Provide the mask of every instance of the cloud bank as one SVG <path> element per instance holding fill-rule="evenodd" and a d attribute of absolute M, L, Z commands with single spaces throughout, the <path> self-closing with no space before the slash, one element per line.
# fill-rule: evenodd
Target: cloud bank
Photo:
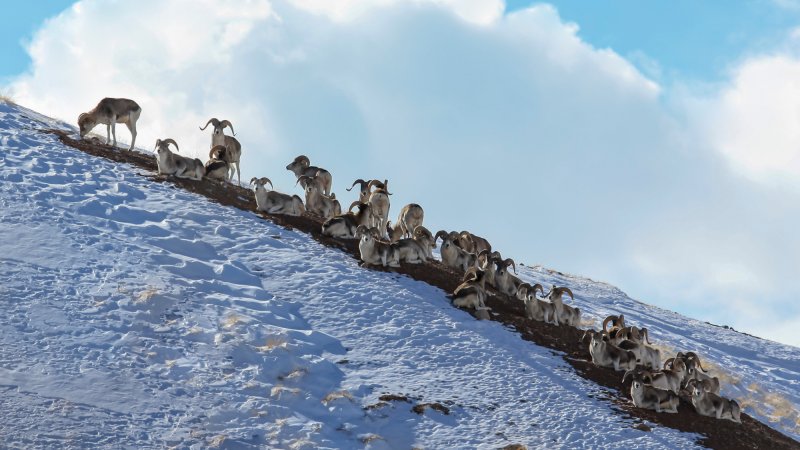
<path fill-rule="evenodd" d="M 800 224 L 796 193 L 771 183 L 775 178 L 791 178 L 797 171 L 790 102 L 798 94 L 779 62 L 768 59 L 744 61 L 718 93 L 704 98 L 676 95 L 649 79 L 613 50 L 595 48 L 578 37 L 578 25 L 562 21 L 554 7 L 543 4 L 505 15 L 501 1 L 456 0 L 382 1 L 287 1 L 193 2 L 85 0 L 44 24 L 30 44 L 33 67 L 11 84 L 13 96 L 20 104 L 72 121 L 104 96 L 131 97 L 143 106 L 138 142 L 145 147 L 157 138 L 174 137 L 190 153 L 204 155 L 211 137 L 195 128 L 212 116 L 231 120 L 243 145 L 243 178 L 268 175 L 282 191 L 292 191 L 293 177 L 283 167 L 300 152 L 334 173 L 334 191 L 347 201 L 343 188 L 357 178 L 390 178 L 395 208 L 412 201 L 424 205 L 429 228 L 468 229 L 487 238 L 508 257 L 608 280 L 642 300 L 798 346 L 789 324 L 800 322 L 800 311 L 788 305 L 800 292 L 795 269 L 800 266 L 800 240 L 785 227 Z M 779 120 L 771 121 L 755 113 L 766 108 Z M 772 83 L 767 99 L 758 93 L 764 83 Z"/>

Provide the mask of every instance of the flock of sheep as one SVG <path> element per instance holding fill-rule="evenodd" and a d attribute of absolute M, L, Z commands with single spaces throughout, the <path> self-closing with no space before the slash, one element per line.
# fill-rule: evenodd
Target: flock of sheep
<path fill-rule="evenodd" d="M 403 207 L 395 224 L 389 222 L 390 193 L 387 180 L 356 180 L 347 191 L 359 186 L 358 197 L 344 214 L 339 202 L 331 191 L 333 177 L 327 170 L 312 166 L 308 157 L 301 155 L 285 167 L 296 176 L 306 199 L 272 190 L 272 182 L 267 177 L 251 179 L 258 209 L 270 214 L 299 215 L 309 214 L 323 218 L 322 233 L 333 238 L 359 240 L 358 247 L 363 264 L 397 268 L 402 263 L 418 264 L 433 258 L 432 251 L 441 238 L 441 263 L 464 273 L 463 281 L 450 296 L 455 307 L 475 309 L 479 317 L 489 317 L 485 303 L 488 288 L 507 296 L 508 301 L 522 301 L 528 319 L 577 328 L 581 322 L 581 310 L 563 302 L 562 295 L 567 294 L 575 300 L 570 288 L 553 286 L 546 295 L 541 284 L 529 285 L 510 272 L 511 267 L 516 274 L 516 266 L 512 258 L 503 259 L 498 251 L 493 251 L 487 240 L 468 232 L 439 231 L 434 235 L 423 225 L 424 211 L 418 204 L 410 204 Z M 589 351 L 594 365 L 625 371 L 623 381 L 632 380 L 631 396 L 636 407 L 653 409 L 659 412 L 677 412 L 681 390 L 688 393 L 697 412 L 702 415 L 740 422 L 740 407 L 737 401 L 721 398 L 719 378 L 708 376 L 695 352 L 681 353 L 661 363 L 660 351 L 650 346 L 647 329 L 626 325 L 623 315 L 606 317 L 601 331 L 589 330 L 583 335 L 590 338 Z M 159 174 L 199 180 L 205 177 L 220 180 L 232 180 L 235 171 L 240 182 L 239 164 L 242 146 L 236 138 L 224 134 L 225 127 L 234 130 L 230 121 L 211 118 L 201 130 L 213 125 L 212 142 L 207 162 L 173 153 L 170 144 L 179 152 L 177 143 L 171 138 L 156 140 L 155 150 Z M 79 116 L 78 121 L 82 138 L 98 124 L 107 125 L 107 141 L 116 145 L 114 124 L 125 123 L 132 134 L 131 150 L 135 144 L 136 124 L 142 109 L 132 100 L 105 98 L 92 110 Z"/>

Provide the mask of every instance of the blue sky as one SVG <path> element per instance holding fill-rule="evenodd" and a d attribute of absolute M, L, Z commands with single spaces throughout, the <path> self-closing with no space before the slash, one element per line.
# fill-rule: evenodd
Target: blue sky
<path fill-rule="evenodd" d="M 35 31 L 42 26 L 43 21 L 65 9 L 75 1 L 69 0 L 48 0 L 41 1 L 14 2 L 13 5 L 6 5 L 4 9 L 4 23 L 0 30 L 0 52 L 3 56 L 3 61 L 0 67 L 0 80 L 19 74 L 29 66 L 31 60 L 22 45 L 29 41 Z"/>
<path fill-rule="evenodd" d="M 300 152 L 334 173 L 334 193 L 348 201 L 344 187 L 355 178 L 390 178 L 395 206 L 416 201 L 426 207 L 426 223 L 431 229 L 470 230 L 489 239 L 507 257 L 611 282 L 638 299 L 701 319 L 800 346 L 795 331 L 800 324 L 800 236 L 791 231 L 800 228 L 800 62 L 800 4 L 792 0 L 712 1 L 559 1 L 536 3 L 495 0 L 420 0 L 415 2 L 355 0 L 260 0 L 220 2 L 197 0 L 189 10 L 181 1 L 136 1 L 86 0 L 55 19 L 45 20 L 64 5 L 17 5 L 7 20 L 18 27 L 2 41 L 12 47 L 31 39 L 31 55 L 11 50 L 0 74 L 0 90 L 21 104 L 70 122 L 104 96 L 134 97 L 143 107 L 137 145 L 173 136 L 189 154 L 205 154 L 210 136 L 197 130 L 211 115 L 232 120 L 243 146 L 242 179 L 268 175 L 280 190 L 292 192 L 294 180 L 283 167 Z"/>

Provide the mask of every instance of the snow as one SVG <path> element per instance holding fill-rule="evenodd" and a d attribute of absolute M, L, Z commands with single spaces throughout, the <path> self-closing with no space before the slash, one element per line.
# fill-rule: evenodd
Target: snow
<path fill-rule="evenodd" d="M 0 305 L 4 318 L 0 323 L 0 435 L 10 448 L 412 448 L 495 448 L 512 443 L 553 448 L 692 448 L 697 436 L 658 426 L 650 432 L 639 431 L 603 397 L 606 390 L 578 376 L 559 354 L 526 341 L 497 322 L 483 322 L 449 305 L 443 291 L 401 275 L 364 270 L 347 255 L 243 211 L 209 202 L 205 198 L 141 176 L 137 168 L 96 158 L 65 146 L 38 128 L 67 126 L 25 109 L 0 103 Z M 596 319 L 623 311 L 628 322 L 649 327 L 652 339 L 678 350 L 697 350 L 714 370 L 732 368 L 722 393 L 752 403 L 744 410 L 797 439 L 796 416 L 799 402 L 800 350 L 704 324 L 632 300 L 616 288 L 589 280 L 526 267 L 522 276 L 533 281 L 571 286 L 585 315 Z M 430 409 L 421 415 L 411 412 L 413 404 L 437 402 L 450 408 L 449 416 Z M 411 401 L 379 402 L 382 394 L 406 395 Z"/>

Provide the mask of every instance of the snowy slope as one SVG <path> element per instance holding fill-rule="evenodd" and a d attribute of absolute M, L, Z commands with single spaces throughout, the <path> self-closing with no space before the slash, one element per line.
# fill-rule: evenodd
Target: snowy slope
<path fill-rule="evenodd" d="M 352 258 L 245 212 L 208 202 L 205 198 L 143 178 L 135 168 L 92 158 L 35 129 L 58 124 L 29 111 L 0 103 L 0 306 L 4 319 L 0 323 L 1 438 L 11 448 L 165 448 L 320 448 L 493 448 L 513 442 L 555 448 L 692 447 L 695 436 L 656 426 L 652 432 L 641 432 L 601 400 L 603 389 L 577 376 L 558 354 L 524 341 L 497 322 L 480 322 L 449 305 L 441 290 L 402 276 L 360 269 Z M 581 307 L 597 317 L 623 311 L 630 322 L 649 326 L 655 339 L 679 349 L 696 349 L 720 367 L 737 367 L 738 384 L 725 392 L 739 398 L 775 393 L 774 404 L 797 411 L 800 350 L 698 323 L 633 301 L 616 289 L 601 283 L 525 268 L 526 277 L 572 286 Z M 398 401 L 380 405 L 379 395 L 402 394 L 417 402 L 439 402 L 450 407 L 451 415 L 429 410 L 421 416 L 410 411 L 412 404 Z M 782 431 L 798 437 L 790 413 L 783 413 Z M 774 412 L 748 410 L 765 420 Z"/>

